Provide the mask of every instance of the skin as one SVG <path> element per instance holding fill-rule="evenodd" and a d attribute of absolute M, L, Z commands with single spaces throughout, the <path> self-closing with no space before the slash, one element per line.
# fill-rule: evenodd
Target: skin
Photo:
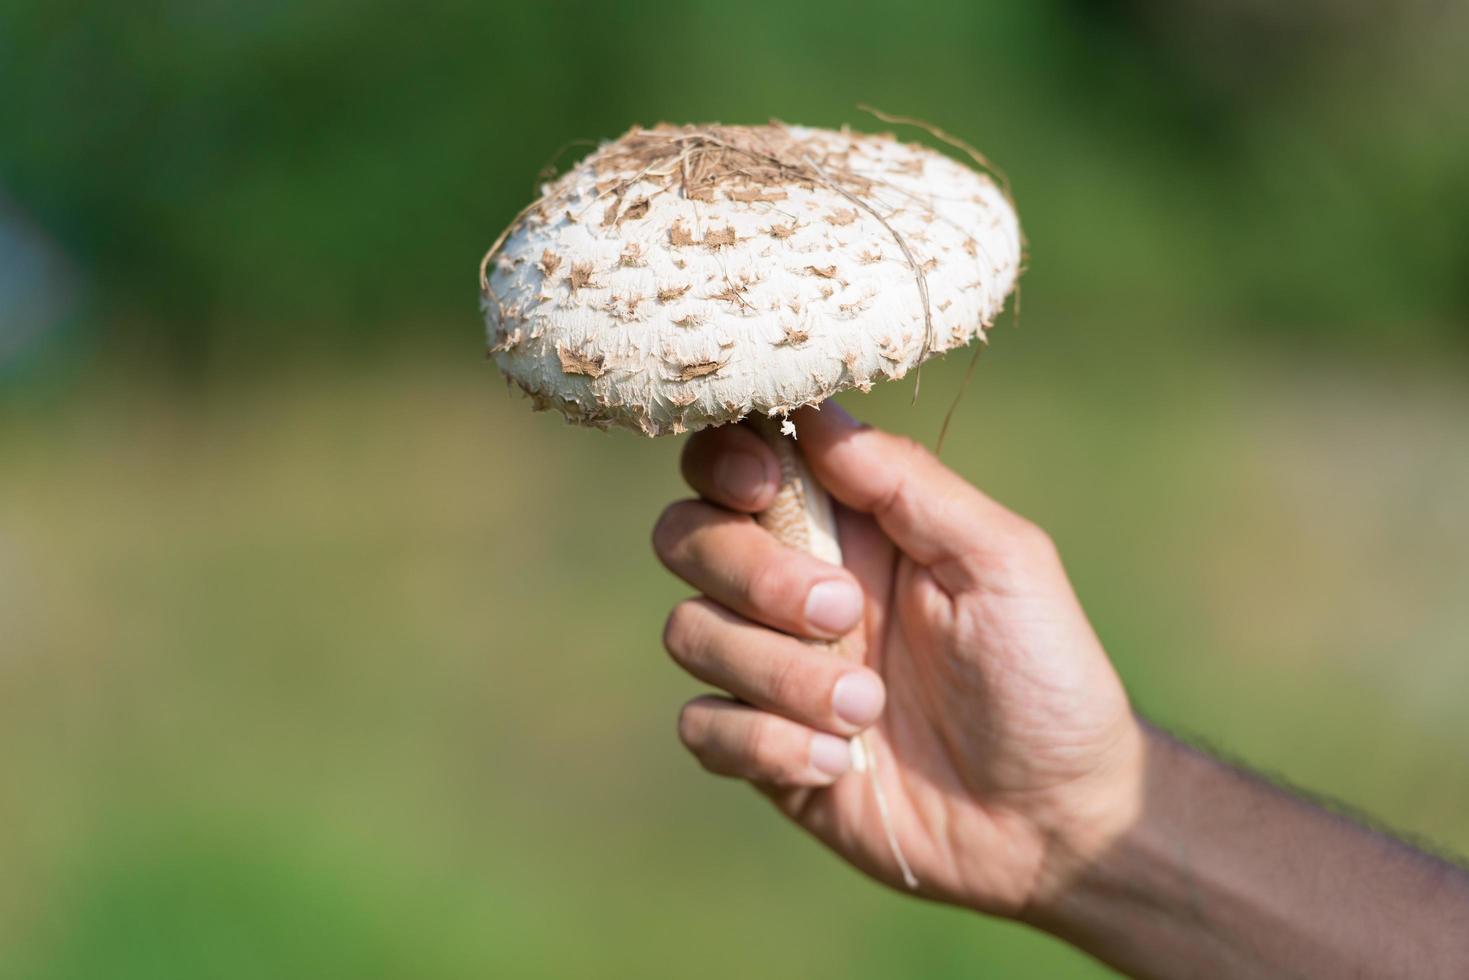
<path fill-rule="evenodd" d="M 879 819 L 867 775 L 853 771 L 842 740 L 866 731 L 902 847 L 926 897 L 1030 923 L 1137 977 L 1469 976 L 1469 874 L 1341 818 L 1168 738 L 1138 719 L 1068 580 L 1046 533 L 985 496 L 911 441 L 863 426 L 833 405 L 795 415 L 806 461 L 835 499 L 845 568 L 781 546 L 751 518 L 771 502 L 780 476 L 775 457 L 756 435 L 737 425 L 705 430 L 687 441 L 682 473 L 699 498 L 670 505 L 654 529 L 654 549 L 668 568 L 700 593 L 672 610 L 663 643 L 680 667 L 724 693 L 696 698 L 680 712 L 678 736 L 708 771 L 750 781 L 791 819 L 848 861 L 885 884 L 904 887 Z"/>

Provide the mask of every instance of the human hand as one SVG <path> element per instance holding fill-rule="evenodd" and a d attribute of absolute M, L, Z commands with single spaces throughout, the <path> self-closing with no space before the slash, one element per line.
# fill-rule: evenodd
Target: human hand
<path fill-rule="evenodd" d="M 675 607 L 665 628 L 664 645 L 684 670 L 731 695 L 699 697 L 683 707 L 679 737 L 708 770 L 753 782 L 784 813 L 857 867 L 890 884 L 901 883 L 866 777 L 852 772 L 847 738 L 867 730 L 900 844 L 928 897 L 1014 917 L 1047 900 L 1133 821 L 1141 794 L 1144 740 L 1121 685 L 1082 610 L 1047 535 L 988 498 L 911 441 L 858 425 L 835 404 L 796 413 L 800 447 L 816 477 L 835 498 L 845 569 L 780 545 L 752 519 L 775 495 L 779 471 L 773 452 L 754 434 L 739 425 L 705 430 L 689 439 L 682 459 L 685 478 L 702 499 L 677 502 L 664 511 L 654 532 L 654 549 L 668 568 L 702 594 Z M 842 638 L 843 658 L 809 641 Z"/>

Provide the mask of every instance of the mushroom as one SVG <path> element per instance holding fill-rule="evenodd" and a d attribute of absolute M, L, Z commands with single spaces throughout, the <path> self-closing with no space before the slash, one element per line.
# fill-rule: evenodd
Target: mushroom
<path fill-rule="evenodd" d="M 480 280 L 492 357 L 501 371 L 540 407 L 556 408 L 575 424 L 627 427 L 653 437 L 748 419 L 780 458 L 783 482 L 775 502 L 759 519 L 780 541 L 839 565 L 842 559 L 829 498 L 811 476 L 793 442 L 792 409 L 820 403 L 840 391 L 902 376 L 934 355 L 983 337 L 1013 288 L 1021 266 L 1021 236 L 1011 199 L 990 177 L 929 148 L 894 137 L 773 124 L 761 126 L 670 126 L 636 128 L 599 148 L 554 182 L 503 231 L 481 263 Z M 873 778 L 874 793 L 896 862 L 911 887 L 917 885 L 891 831 L 881 785 Z M 874 775 L 872 746 L 853 741 L 854 761 Z"/>

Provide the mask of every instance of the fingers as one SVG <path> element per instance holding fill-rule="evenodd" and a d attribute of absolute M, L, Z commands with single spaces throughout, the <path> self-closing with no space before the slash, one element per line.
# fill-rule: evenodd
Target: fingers
<path fill-rule="evenodd" d="M 910 557 L 924 565 L 979 555 L 1007 553 L 1018 541 L 1040 534 L 1035 527 L 992 500 L 941 463 L 926 448 L 911 440 L 862 425 L 831 401 L 819 409 L 801 409 L 794 416 L 802 450 L 816 477 L 836 499 L 854 510 L 872 514 L 889 537 Z"/>
<path fill-rule="evenodd" d="M 679 716 L 679 738 L 706 769 L 713 773 L 776 786 L 827 786 L 852 768 L 851 745 L 843 738 L 812 730 L 790 720 L 715 696 L 704 696 L 687 703 Z"/>
<path fill-rule="evenodd" d="M 780 479 L 780 468 L 774 454 L 758 435 L 741 425 L 726 425 L 700 431 L 688 439 L 681 458 L 681 471 L 686 481 L 701 497 L 733 510 L 746 513 L 757 513 L 769 506 L 775 495 Z"/>
<path fill-rule="evenodd" d="M 810 727 L 851 736 L 876 721 L 882 710 L 885 696 L 882 682 L 875 673 L 803 641 L 762 628 L 703 598 L 688 600 L 676 606 L 665 625 L 664 645 L 674 660 L 697 679 L 724 690 L 744 701 Z"/>
<path fill-rule="evenodd" d="M 808 408 L 794 413 L 802 451 L 819 481 L 841 502 L 855 511 L 871 514 L 896 545 L 915 561 L 930 567 L 962 559 L 1001 559 L 1053 553 L 1049 540 L 1037 527 L 995 502 L 939 462 L 929 451 L 911 440 L 860 425 L 835 403 L 829 402 L 820 409 Z M 685 479 L 705 499 L 741 513 L 757 513 L 772 502 L 779 482 L 779 463 L 761 439 L 743 426 L 722 426 L 696 433 L 686 444 L 682 466 Z"/>
<path fill-rule="evenodd" d="M 652 534 L 655 551 L 667 568 L 701 593 L 745 617 L 791 634 L 820 639 L 836 639 L 860 623 L 863 609 L 863 592 L 850 572 L 780 544 L 748 517 L 736 514 L 702 501 L 678 501 L 665 510 Z"/>

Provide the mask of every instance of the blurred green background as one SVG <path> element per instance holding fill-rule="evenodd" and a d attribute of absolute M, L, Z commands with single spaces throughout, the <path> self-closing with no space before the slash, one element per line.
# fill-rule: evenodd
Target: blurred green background
<path fill-rule="evenodd" d="M 645 543 L 656 513 L 679 492 L 675 441 L 575 431 L 508 395 L 482 354 L 474 266 L 560 146 L 664 119 L 871 124 L 856 102 L 923 117 L 973 141 L 1010 173 L 1031 247 L 1021 324 L 997 329 L 951 431 L 945 459 L 999 498 L 1049 527 L 1141 710 L 1449 849 L 1469 850 L 1469 382 L 1469 7 L 1430 0 L 1140 0 L 929 3 L 399 3 L 345 0 L 96 4 L 0 1 L 0 978 L 473 977 L 1087 977 L 1105 972 L 1043 936 L 881 892 L 777 821 L 754 792 L 702 776 L 672 736 L 677 706 L 697 689 L 666 663 L 657 639 L 665 611 L 684 591 L 659 571 Z M 965 368 L 960 355 L 930 368 L 917 406 L 906 383 L 846 401 L 859 415 L 930 441 Z"/>

